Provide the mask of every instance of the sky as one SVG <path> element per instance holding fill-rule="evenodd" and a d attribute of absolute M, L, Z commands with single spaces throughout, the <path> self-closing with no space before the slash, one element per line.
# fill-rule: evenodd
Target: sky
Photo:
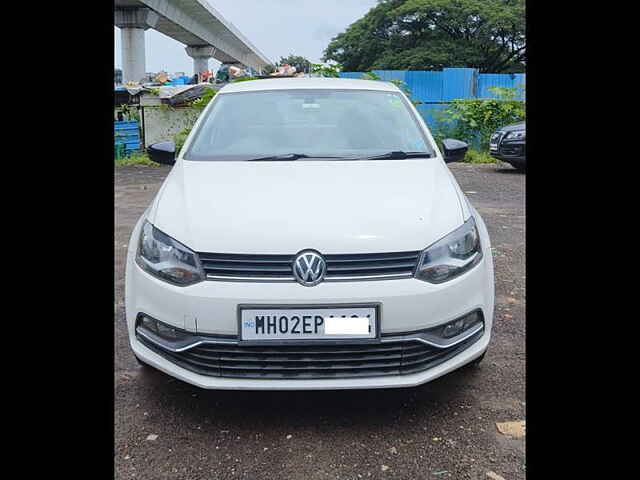
<path fill-rule="evenodd" d="M 319 63 L 324 50 L 332 38 L 362 16 L 371 8 L 377 4 L 377 0 L 207 0 L 225 19 L 229 21 L 270 60 L 275 63 L 283 56 L 291 54 L 304 56 L 314 63 Z M 190 76 L 193 72 L 193 61 L 185 52 L 184 45 L 150 28 L 145 34 L 146 72 L 157 72 L 163 70 L 169 73 L 184 72 Z M 114 26 L 115 47 L 114 52 L 115 66 L 121 69 L 120 40 L 120 30 Z M 220 63 L 211 59 L 208 68 L 216 70 Z"/>

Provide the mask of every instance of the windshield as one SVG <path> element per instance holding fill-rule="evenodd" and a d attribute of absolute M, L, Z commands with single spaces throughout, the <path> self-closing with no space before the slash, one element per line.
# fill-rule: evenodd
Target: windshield
<path fill-rule="evenodd" d="M 183 159 L 200 161 L 270 159 L 278 156 L 290 159 L 335 158 L 355 158 L 382 155 L 392 152 L 426 152 L 425 157 L 435 155 L 405 99 L 398 93 L 384 91 L 308 89 L 297 89 L 221 94 L 214 99 L 214 103 L 201 123 L 189 148 Z"/>

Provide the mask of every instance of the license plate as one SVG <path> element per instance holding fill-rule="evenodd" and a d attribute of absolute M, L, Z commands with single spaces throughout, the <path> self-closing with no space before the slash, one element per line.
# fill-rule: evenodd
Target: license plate
<path fill-rule="evenodd" d="M 339 340 L 352 339 L 371 340 L 379 338 L 377 307 L 373 305 L 352 307 L 345 306 L 331 307 L 324 306 L 302 307 L 287 307 L 277 308 L 246 306 L 239 306 L 240 341 L 254 342 L 258 341 L 323 340 Z"/>

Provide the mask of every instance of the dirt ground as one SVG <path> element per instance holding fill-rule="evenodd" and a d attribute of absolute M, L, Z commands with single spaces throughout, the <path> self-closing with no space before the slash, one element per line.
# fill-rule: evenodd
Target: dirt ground
<path fill-rule="evenodd" d="M 462 188 L 486 222 L 494 250 L 496 281 L 496 307 L 492 341 L 484 361 L 476 368 L 461 369 L 425 385 L 410 389 L 349 391 L 259 392 L 204 391 L 155 371 L 142 371 L 129 349 L 124 318 L 123 294 L 126 247 L 133 226 L 150 202 L 170 169 L 165 167 L 120 167 L 116 169 L 115 202 L 115 296 L 115 467 L 117 479 L 308 479 L 485 479 L 490 471 L 510 480 L 525 478 L 525 440 L 508 437 L 498 432 L 494 423 L 525 419 L 525 176 L 505 164 L 493 165 L 450 164 L 452 170 Z"/>

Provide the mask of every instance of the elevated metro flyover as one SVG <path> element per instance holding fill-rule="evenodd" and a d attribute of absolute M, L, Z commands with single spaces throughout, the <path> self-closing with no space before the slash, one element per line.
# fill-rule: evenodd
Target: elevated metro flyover
<path fill-rule="evenodd" d="M 115 0 L 114 24 L 121 29 L 121 43 L 123 82 L 132 81 L 140 81 L 145 75 L 145 51 L 144 32 L 150 27 L 184 44 L 187 55 L 192 56 L 194 63 L 194 75 L 208 70 L 208 59 L 213 58 L 224 63 L 239 63 L 260 72 L 262 68 L 271 62 L 232 24 L 227 20 L 205 0 Z"/>

